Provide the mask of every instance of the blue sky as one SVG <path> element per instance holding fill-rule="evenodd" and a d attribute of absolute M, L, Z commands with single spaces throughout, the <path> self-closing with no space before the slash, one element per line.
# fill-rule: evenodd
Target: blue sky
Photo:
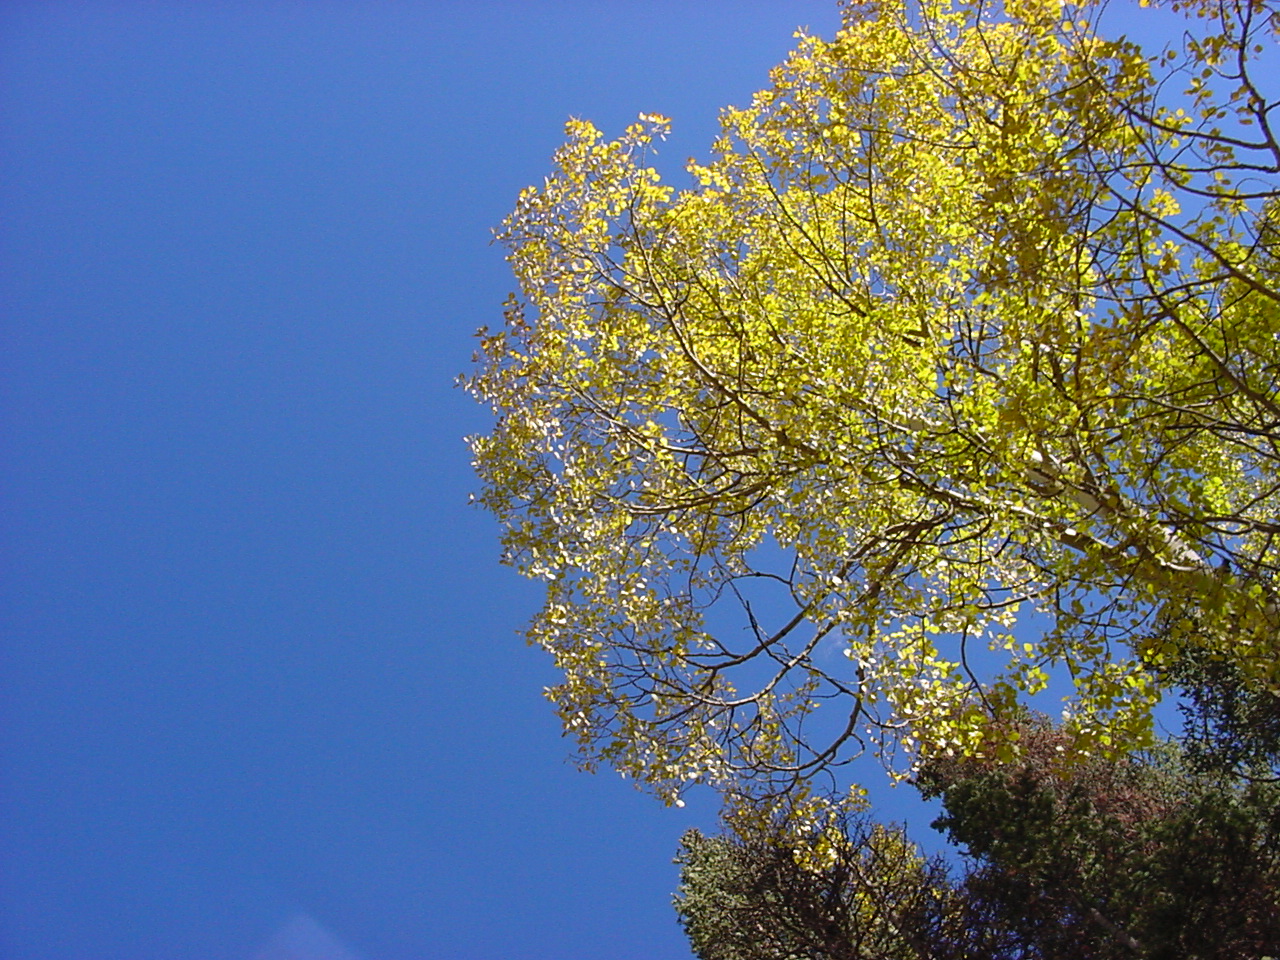
<path fill-rule="evenodd" d="M 798 24 L 830 36 L 837 22 L 834 2 L 208 2 L 12 2 L 0 6 L 0 444 L 2 815 L 0 819 L 0 954 L 10 960 L 250 960 L 294 951 L 331 958 L 673 958 L 689 956 L 669 906 L 676 841 L 687 826 L 713 822 L 706 801 L 669 811 L 612 776 L 577 774 L 540 688 L 553 680 L 547 664 L 514 635 L 538 600 L 534 589 L 497 564 L 496 526 L 466 502 L 474 486 L 461 436 L 483 429 L 486 415 L 451 383 L 469 364 L 472 330 L 497 319 L 511 281 L 489 235 L 524 185 L 542 178 L 567 116 L 584 115 L 613 133 L 644 109 L 674 116 L 677 130 L 662 156 L 670 171 L 711 140 L 719 106 L 745 100 L 790 47 Z"/>

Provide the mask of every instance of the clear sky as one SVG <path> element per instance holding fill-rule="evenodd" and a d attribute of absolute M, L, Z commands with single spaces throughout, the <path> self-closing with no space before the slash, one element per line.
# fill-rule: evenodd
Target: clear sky
<path fill-rule="evenodd" d="M 613 776 L 577 774 L 540 688 L 553 680 L 547 664 L 514 636 L 537 602 L 534 588 L 497 564 L 496 526 L 466 501 L 473 484 L 462 435 L 484 429 L 485 413 L 451 384 L 469 362 L 474 328 L 497 321 L 510 281 L 490 234 L 522 186 L 543 177 L 567 116 L 584 115 L 614 134 L 641 110 L 674 116 L 677 133 L 661 156 L 671 171 L 710 142 L 719 106 L 744 102 L 789 48 L 798 24 L 830 36 L 837 22 L 834 0 L 629 0 L 489 2 L 91 2 L 10 0 L 0 6 L 0 623 L 0 955 L 7 960 L 419 960 L 423 958 L 687 958 L 669 903 L 678 835 L 713 820 L 706 801 L 669 811 Z"/>

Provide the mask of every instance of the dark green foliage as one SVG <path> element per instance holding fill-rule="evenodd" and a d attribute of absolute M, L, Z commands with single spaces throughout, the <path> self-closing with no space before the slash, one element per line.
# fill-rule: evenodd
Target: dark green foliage
<path fill-rule="evenodd" d="M 797 957 L 830 960 L 867 956 L 908 956 L 894 931 L 896 921 L 916 926 L 930 898 L 926 872 L 910 864 L 897 873 L 893 891 L 876 889 L 881 895 L 874 903 L 865 893 L 866 878 L 874 869 L 875 852 L 860 853 L 857 865 L 843 858 L 826 870 L 813 871 L 798 865 L 790 845 L 766 839 L 745 841 L 725 836 L 707 838 L 693 830 L 683 838 L 681 851 L 682 881 L 676 908 L 696 953 L 703 960 L 782 960 Z"/>
<path fill-rule="evenodd" d="M 981 899 L 1018 940 L 1044 958 L 1149 958 L 1153 960 L 1253 960 L 1280 950 L 1280 793 L 1274 784 L 1242 784 L 1193 772 L 1176 747 L 1122 761 L 1093 761 L 1067 766 L 1061 762 L 1062 734 L 1046 724 L 1030 723 L 1023 729 L 1024 759 L 1013 766 L 970 761 L 935 762 L 922 769 L 918 784 L 927 796 L 941 796 L 946 813 L 935 823 L 972 857 L 973 868 L 963 885 L 965 897 Z"/>
<path fill-rule="evenodd" d="M 683 867 L 676 907 L 695 953 L 703 960 L 959 960 L 966 957 L 1012 958 L 1001 931 L 959 901 L 941 862 L 922 858 L 900 829 L 847 820 L 835 825 L 836 845 L 827 843 L 831 830 L 805 838 L 779 830 L 767 836 L 704 836 L 693 830 L 685 835 L 677 862 Z M 819 867 L 803 851 L 826 850 Z"/>
<path fill-rule="evenodd" d="M 916 784 L 925 795 L 942 798 L 945 813 L 936 823 L 966 855 L 964 874 L 953 881 L 941 862 L 922 858 L 899 828 L 885 828 L 860 819 L 840 821 L 807 836 L 776 827 L 763 834 L 705 837 L 693 831 L 683 839 L 678 913 L 700 960 L 1226 960 L 1253 960 L 1280 955 L 1280 785 L 1208 775 L 1190 763 L 1177 743 L 1127 760 L 1062 761 L 1065 734 L 1044 721 L 1026 720 L 1017 731 L 1025 751 L 1017 763 L 942 759 L 924 765 Z"/>
<path fill-rule="evenodd" d="M 1181 708 L 1185 723 L 1183 741 L 1189 762 L 1198 770 L 1254 778 L 1274 778 L 1280 774 L 1280 695 L 1244 683 L 1237 667 L 1202 650 L 1187 650 L 1169 673 L 1169 680 L 1182 689 L 1184 698 Z"/>

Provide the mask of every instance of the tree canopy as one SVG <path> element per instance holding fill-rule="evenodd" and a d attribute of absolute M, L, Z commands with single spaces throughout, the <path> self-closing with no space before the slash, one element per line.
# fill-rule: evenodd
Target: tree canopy
<path fill-rule="evenodd" d="M 916 780 L 923 793 L 943 800 L 944 814 L 934 823 L 965 853 L 968 869 L 957 891 L 961 900 L 1007 934 L 1023 956 L 1062 960 L 1144 957 L 1251 960 L 1275 953 L 1280 943 L 1280 791 L 1276 782 L 1252 782 L 1196 772 L 1181 744 L 1167 740 L 1150 752 L 1114 759 L 1090 758 L 1063 771 L 1063 732 L 1038 718 L 1019 724 L 1026 745 L 1019 761 L 1005 764 L 969 758 L 934 758 L 925 762 Z"/>
<path fill-rule="evenodd" d="M 1229 669 L 1235 689 L 1267 714 L 1280 692 L 1278 573 L 1280 422 L 1280 143 L 1273 129 L 1277 99 L 1264 87 L 1280 16 L 1268 0 L 1186 0 L 1183 40 L 1155 51 L 1100 34 L 1101 6 L 1047 0 L 878 0 L 849 4 L 833 41 L 800 34 L 797 49 L 746 107 L 726 109 L 712 159 L 689 165 L 693 186 L 675 190 L 649 164 L 669 121 L 647 114 L 612 142 L 584 120 L 573 120 L 545 183 L 525 190 L 500 233 L 519 285 L 501 329 L 485 332 L 468 388 L 497 415 L 492 432 L 471 439 L 484 503 L 503 523 L 506 561 L 546 584 L 546 600 L 526 634 L 552 654 L 565 679 L 550 692 L 587 765 L 606 761 L 673 800 L 691 780 L 758 795 L 795 789 L 869 750 L 898 770 L 933 756 L 1015 759 L 1017 706 L 1060 680 L 1068 684 L 1062 749 L 1072 757 L 1116 755 L 1152 742 L 1152 707 L 1193 661 Z"/>
<path fill-rule="evenodd" d="M 1280 929 L 1280 784 L 1239 782 L 1196 773 L 1176 743 L 1163 743 L 1153 752 L 1116 759 L 1091 758 L 1064 770 L 1059 759 L 1065 733 L 1041 718 L 1026 717 L 1018 724 L 1026 750 L 1016 763 L 939 756 L 925 762 L 916 779 L 920 790 L 943 801 L 943 814 L 936 823 L 964 853 L 959 868 L 922 856 L 900 828 L 873 824 L 862 814 L 836 813 L 797 831 L 777 815 L 764 830 L 757 822 L 715 838 L 686 833 L 680 855 L 681 881 L 675 905 L 694 951 L 703 960 L 1125 960 L 1257 960 L 1276 953 Z"/>
<path fill-rule="evenodd" d="M 941 960 L 945 958 L 980 957 L 1003 960 L 1010 936 L 953 889 L 943 863 L 923 857 L 900 829 L 845 816 L 802 838 L 793 836 L 785 823 L 775 823 L 769 831 L 706 837 L 697 831 L 685 833 L 677 861 L 681 866 L 681 882 L 674 904 L 694 952 L 702 960 L 860 960 L 883 957 Z"/>

